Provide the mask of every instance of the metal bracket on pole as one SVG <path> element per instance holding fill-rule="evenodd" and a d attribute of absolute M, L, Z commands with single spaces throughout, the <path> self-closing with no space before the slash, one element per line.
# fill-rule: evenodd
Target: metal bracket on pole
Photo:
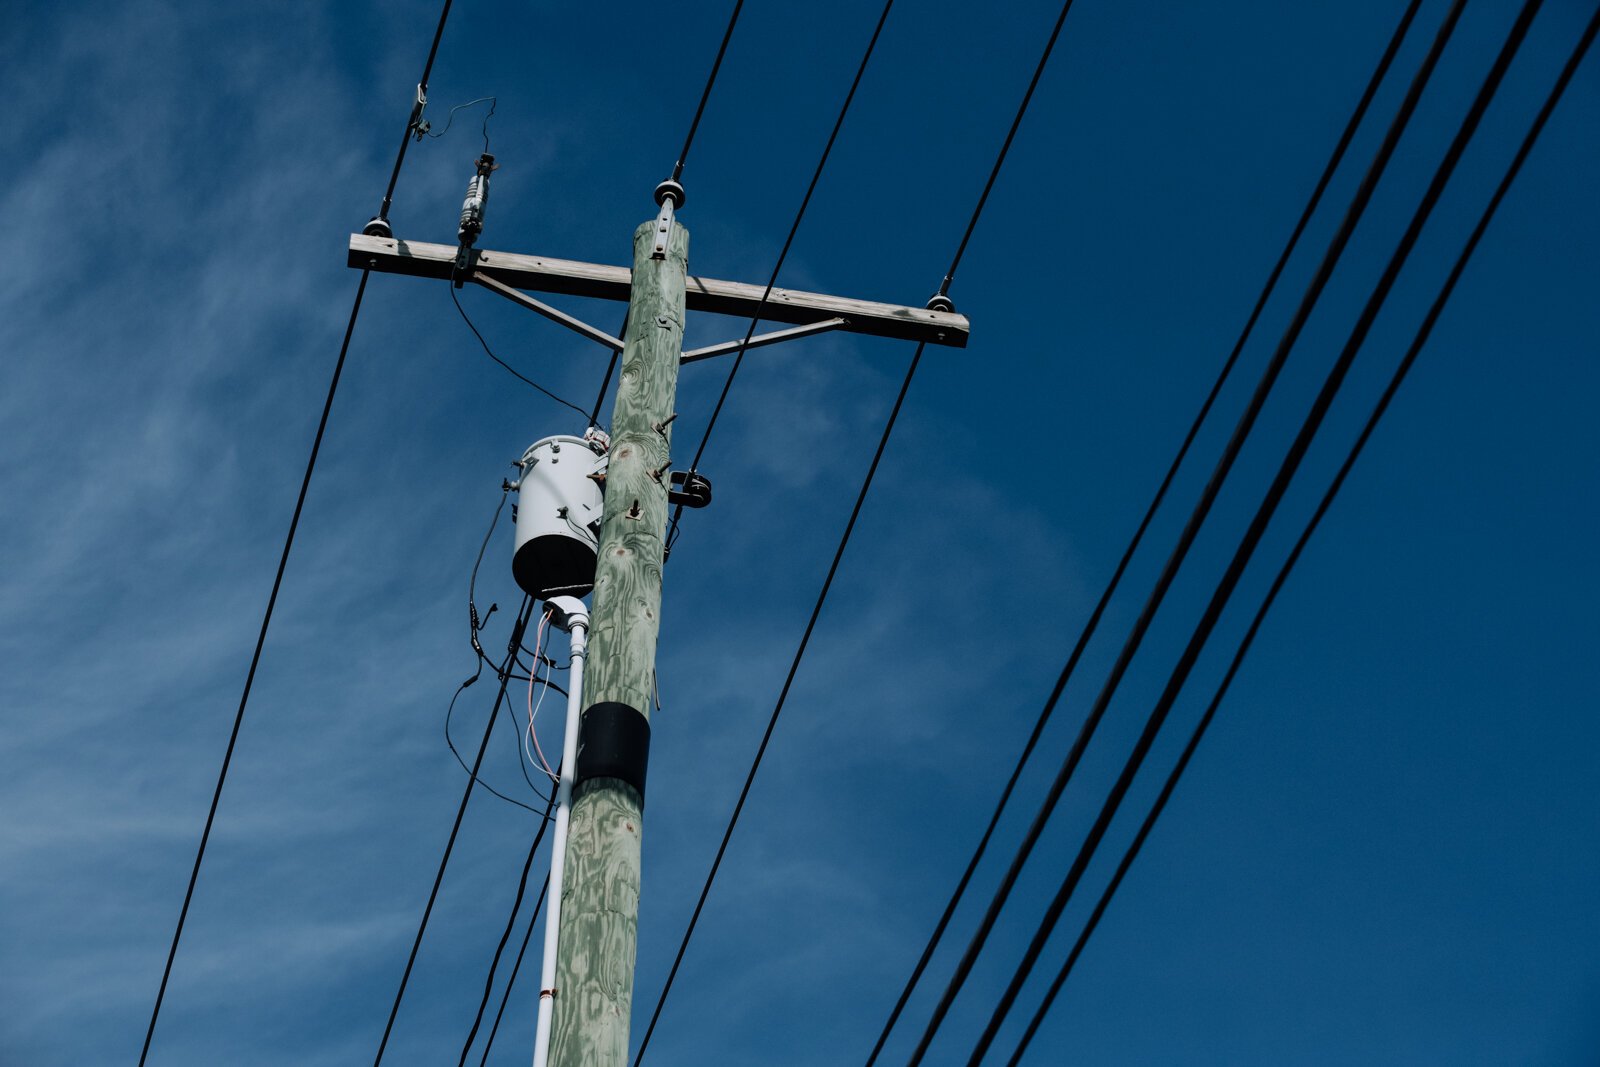
<path fill-rule="evenodd" d="M 614 351 L 621 352 L 625 346 L 623 341 L 597 328 L 528 295 L 481 273 L 475 272 L 468 276 L 470 280 L 517 303 Z"/>
<path fill-rule="evenodd" d="M 669 477 L 669 487 L 668 501 L 669 505 L 698 509 L 706 506 L 711 502 L 712 488 L 710 481 L 703 475 L 696 471 L 671 471 Z"/>
<path fill-rule="evenodd" d="M 750 337 L 746 340 L 726 342 L 689 351 L 682 354 L 680 363 L 689 363 L 730 353 L 743 349 L 762 347 L 802 337 L 847 327 L 850 320 L 839 317 Z"/>
<path fill-rule="evenodd" d="M 652 259 L 661 260 L 666 257 L 667 248 L 674 219 L 675 206 L 683 203 L 685 194 L 684 187 L 677 181 L 668 179 L 657 186 L 654 192 L 655 199 L 659 206 L 652 247 Z"/>
<path fill-rule="evenodd" d="M 666 251 L 674 216 L 674 207 L 672 199 L 668 197 L 663 199 L 657 218 L 652 253 L 652 259 L 665 259 Z"/>

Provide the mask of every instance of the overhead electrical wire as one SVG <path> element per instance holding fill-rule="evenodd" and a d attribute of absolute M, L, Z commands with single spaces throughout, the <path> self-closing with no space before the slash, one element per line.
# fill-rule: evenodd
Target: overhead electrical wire
<path fill-rule="evenodd" d="M 695 473 L 753 336 L 772 293 L 849 111 L 893 5 L 893 0 L 887 0 L 881 11 L 870 38 L 785 239 L 757 306 L 734 358 L 690 464 L 689 471 Z M 684 507 L 681 503 L 675 510 L 667 537 L 668 544 L 674 541 Z"/>
<path fill-rule="evenodd" d="M 1469 237 L 1413 339 L 1339 469 L 1276 576 L 1209 703 L 1141 825 L 1009 1059 L 1007 1067 L 1017 1067 L 1159 817 L 1204 736 L 1277 597 L 1427 341 L 1481 239 L 1600 28 L 1600 8 L 1597 8 Z"/>
<path fill-rule="evenodd" d="M 742 9 L 744 0 L 736 0 L 685 138 L 671 173 L 671 180 L 676 181 L 680 180 L 695 136 Z"/>
<path fill-rule="evenodd" d="M 599 414 L 612 379 L 621 354 L 618 350 L 611 348 L 605 373 L 598 391 L 591 411 L 588 416 L 589 426 L 599 426 Z M 628 317 L 625 312 L 616 337 L 626 339 L 628 326 Z"/>
<path fill-rule="evenodd" d="M 1230 598 L 1392 288 L 1487 107 L 1494 96 L 1543 0 L 1526 0 L 1402 236 L 1361 311 L 1347 341 L 1338 355 L 1183 651 L 1132 750 L 969 1057 L 969 1067 L 979 1064 L 996 1036 L 1089 863 Z"/>
<path fill-rule="evenodd" d="M 430 76 L 453 0 L 444 0 L 435 32 L 417 89 L 419 100 L 408 121 L 397 151 L 396 158 L 377 218 L 387 221 L 400 171 L 414 131 L 421 116 L 421 109 L 424 105 Z"/>
<path fill-rule="evenodd" d="M 502 1018 L 519 973 L 522 962 L 545 900 L 549 881 L 547 877 L 529 919 L 521 945 L 506 985 L 480 1059 L 480 1067 L 485 1067 Z"/>
<path fill-rule="evenodd" d="M 479 672 L 487 659 L 476 636 L 485 628 L 489 617 L 499 608 L 494 602 L 487 613 L 480 618 L 475 601 L 475 583 L 487 548 L 509 495 L 511 485 L 503 481 L 501 498 L 482 541 L 470 573 L 468 595 L 470 638 L 477 660 Z"/>
<path fill-rule="evenodd" d="M 1087 745 L 1196 537 L 1295 343 L 1360 220 L 1460 16 L 1466 0 L 1453 1 L 1336 230 L 1289 323 L 1228 440 L 1221 455 L 1142 608 L 1050 789 L 1027 831 L 942 995 L 907 1065 L 920 1063 L 975 963 L 1026 862 L 1050 818 Z M 1061 689 L 1055 690 L 1046 704 L 1057 702 Z"/>
<path fill-rule="evenodd" d="M 1069 681 L 1144 536 L 1242 352 L 1277 283 L 1389 69 L 1420 6 L 1421 0 L 1410 0 L 1343 131 L 1245 323 L 1098 600 L 1090 614 L 1058 678 L 1052 698 L 1046 702 L 1027 739 L 975 849 L 866 1061 L 866 1067 L 875 1063 L 935 952 L 984 854 L 1021 775 L 1053 713 L 1059 695 Z"/>
<path fill-rule="evenodd" d="M 529 849 L 507 921 L 490 963 L 482 995 L 471 1027 L 462 1048 L 458 1067 L 464 1067 L 479 1030 L 492 993 L 497 969 L 514 928 L 517 915 L 523 901 L 531 868 L 547 827 L 552 823 L 551 814 L 554 804 L 554 797 L 552 793 Z M 535 907 L 535 915 L 543 901 L 548 887 L 548 874 Z"/>
<path fill-rule="evenodd" d="M 138 1059 L 141 1067 L 146 1063 L 174 963 L 224 787 L 281 585 L 350 345 L 371 270 L 363 269 L 330 381 L 267 602 L 193 864 Z M 386 220 L 413 127 L 414 116 L 408 119 L 378 216 Z M 445 0 L 419 84 L 419 93 L 425 91 L 452 2 Z"/>
<path fill-rule="evenodd" d="M 535 814 L 539 814 L 538 810 L 530 805 L 502 793 L 472 771 L 454 744 L 451 729 L 453 709 L 461 693 L 476 680 L 475 676 L 460 684 L 448 705 L 445 723 L 445 737 L 448 748 L 465 773 L 495 797 Z M 537 797 L 543 800 L 550 799 L 535 786 L 531 778 L 528 778 L 528 784 Z"/>
<path fill-rule="evenodd" d="M 506 696 L 509 674 L 502 673 L 496 697 L 477 753 L 434 879 L 374 1060 L 374 1067 L 381 1064 L 424 935 L 458 834 L 502 704 Z M 532 612 L 532 598 L 525 596 L 517 614 L 508 645 L 506 667 L 510 665 Z"/>
<path fill-rule="evenodd" d="M 634 1060 L 634 1067 L 639 1067 L 685 954 L 763 758 L 822 609 L 923 354 L 926 343 L 919 343 L 915 350 L 826 575 L 728 823 Z M 1073 0 L 1065 2 L 993 165 L 938 293 L 946 296 L 961 257 L 981 215 L 1056 42 Z M 845 103 L 847 108 L 894 0 L 887 1 Z M 838 122 L 828 143 L 830 149 L 838 132 Z"/>
<path fill-rule="evenodd" d="M 491 603 L 489 611 L 480 618 L 475 599 L 475 583 L 485 553 L 512 488 L 509 482 L 503 482 L 501 498 L 482 541 L 470 573 L 468 594 L 470 643 L 476 657 L 476 672 L 459 685 L 448 706 L 444 729 L 447 746 L 458 763 L 470 775 L 471 771 L 454 744 L 452 733 L 453 709 L 462 692 L 478 681 L 485 664 L 490 664 L 477 636 L 486 628 L 489 619 L 498 608 L 497 604 Z M 510 662 L 495 668 L 497 676 L 504 674 L 511 680 L 526 680 L 538 669 L 537 660 L 526 676 L 518 676 L 513 668 L 522 664 L 514 653 Z M 519 737 L 517 743 L 519 768 L 533 793 L 543 801 L 549 798 L 535 784 L 528 772 Z M 501 799 L 535 813 L 537 809 L 503 794 L 479 778 L 479 784 Z M 547 667 L 554 669 L 554 664 L 547 661 Z M 564 690 L 551 686 L 564 695 Z"/>
<path fill-rule="evenodd" d="M 463 307 L 452 284 L 449 288 L 451 298 L 462 319 L 469 328 L 489 358 L 520 380 L 548 398 L 588 418 L 588 413 L 582 408 L 564 399 L 520 372 L 516 368 L 494 353 Z"/>
<path fill-rule="evenodd" d="M 446 126 L 435 134 L 429 129 L 419 127 L 417 135 L 437 139 L 444 137 L 453 124 L 456 113 L 465 108 L 481 103 L 488 102 L 490 106 L 482 121 L 481 132 L 484 143 L 483 152 L 487 154 L 490 148 L 489 137 L 487 133 L 487 122 L 494 116 L 497 106 L 497 98 L 493 96 L 485 96 L 451 107 L 448 114 Z"/>

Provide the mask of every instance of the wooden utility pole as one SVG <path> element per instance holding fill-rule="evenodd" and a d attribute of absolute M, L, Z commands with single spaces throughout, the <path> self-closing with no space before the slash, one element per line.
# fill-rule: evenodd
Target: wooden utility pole
<path fill-rule="evenodd" d="M 964 348 L 970 323 L 938 295 L 924 308 L 703 278 L 687 274 L 688 232 L 673 218 L 684 189 L 670 180 L 655 191 L 662 212 L 635 231 L 633 269 L 533 255 L 476 249 L 463 235 L 458 246 L 409 241 L 382 234 L 353 234 L 347 262 L 353 268 L 480 285 L 621 354 L 622 369 L 612 423 L 589 640 L 589 655 L 565 860 L 556 979 L 555 997 L 548 1067 L 627 1067 L 640 889 L 642 818 L 669 492 L 671 429 L 679 366 L 831 330 Z M 785 329 L 681 352 L 686 310 L 791 324 Z M 626 337 L 621 340 L 529 295 L 529 291 L 629 301 Z M 689 471 L 675 500 L 695 508 L 709 502 L 709 483 Z"/>
<path fill-rule="evenodd" d="M 635 232 L 632 283 L 619 387 L 614 409 L 594 593 L 590 650 L 561 911 L 554 1020 L 549 1061 L 552 1067 L 620 1067 L 627 1063 L 640 889 L 643 793 L 650 732 L 649 711 L 659 624 L 673 411 L 684 327 L 688 232 L 673 222 L 663 258 L 652 258 L 658 223 L 652 218 Z"/>

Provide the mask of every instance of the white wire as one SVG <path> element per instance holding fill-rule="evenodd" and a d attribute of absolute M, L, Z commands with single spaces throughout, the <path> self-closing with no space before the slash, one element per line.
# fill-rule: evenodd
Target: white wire
<path fill-rule="evenodd" d="M 528 725 L 522 741 L 523 749 L 530 762 L 535 764 L 554 782 L 559 782 L 559 777 L 547 762 L 539 745 L 535 730 L 536 716 L 549 689 L 549 668 L 544 673 L 543 686 L 536 704 L 533 698 L 533 687 L 538 674 L 542 644 L 547 624 L 553 614 L 548 609 L 542 617 L 537 631 L 533 660 L 533 668 L 530 672 L 528 696 Z M 529 748 L 530 738 L 534 748 Z"/>

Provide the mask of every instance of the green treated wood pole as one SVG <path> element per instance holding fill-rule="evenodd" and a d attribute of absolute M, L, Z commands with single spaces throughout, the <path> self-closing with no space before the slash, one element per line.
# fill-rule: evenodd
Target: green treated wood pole
<path fill-rule="evenodd" d="M 637 939 L 645 752 L 648 746 L 650 699 L 659 625 L 671 427 L 684 325 L 688 232 L 674 223 L 664 260 L 651 258 L 656 222 L 652 219 L 635 231 L 632 281 L 620 383 L 610 430 L 612 436 L 594 593 L 587 679 L 560 917 L 557 974 L 549 1064 L 553 1067 L 626 1067 Z"/>

